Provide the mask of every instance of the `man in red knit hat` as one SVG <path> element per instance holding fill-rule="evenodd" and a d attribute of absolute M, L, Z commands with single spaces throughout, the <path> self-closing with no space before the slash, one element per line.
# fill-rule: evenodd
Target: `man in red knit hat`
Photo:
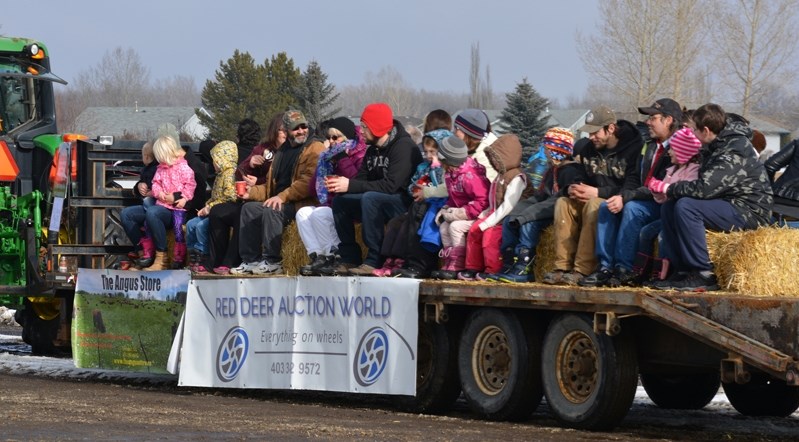
<path fill-rule="evenodd" d="M 329 269 L 322 269 L 322 274 L 348 274 L 368 277 L 375 268 L 380 267 L 384 258 L 380 254 L 385 225 L 391 219 L 405 212 L 412 201 L 406 189 L 417 166 L 422 160 L 420 150 L 400 123 L 394 119 L 391 108 L 386 103 L 375 103 L 365 106 L 361 116 L 361 129 L 368 147 L 359 172 L 354 178 L 332 177 L 325 181 L 329 191 L 341 194 L 333 199 L 332 207 L 336 230 L 341 241 L 336 260 Z M 366 258 L 362 261 L 362 252 L 355 238 L 354 221 L 362 221 L 362 238 L 368 250 Z"/>

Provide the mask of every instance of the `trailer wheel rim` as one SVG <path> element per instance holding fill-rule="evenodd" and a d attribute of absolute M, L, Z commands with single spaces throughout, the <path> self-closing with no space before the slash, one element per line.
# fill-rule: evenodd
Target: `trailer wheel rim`
<path fill-rule="evenodd" d="M 475 341 L 472 365 L 474 378 L 479 388 L 487 395 L 495 395 L 500 393 L 506 384 L 510 374 L 512 357 L 507 337 L 503 330 L 495 326 L 488 326 L 481 331 Z"/>
<path fill-rule="evenodd" d="M 599 361 L 596 347 L 591 337 L 581 331 L 572 331 L 562 340 L 558 350 L 557 357 L 556 373 L 559 386 L 565 397 L 573 403 L 585 403 L 595 390 L 599 371 Z"/>

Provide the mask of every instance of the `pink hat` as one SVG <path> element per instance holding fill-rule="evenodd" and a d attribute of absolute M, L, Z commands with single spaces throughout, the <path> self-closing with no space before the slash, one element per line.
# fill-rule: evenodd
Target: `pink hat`
<path fill-rule="evenodd" d="M 678 164 L 684 164 L 691 160 L 699 151 L 701 147 L 701 143 L 694 134 L 692 129 L 688 128 L 684 128 L 677 131 L 671 138 L 669 142 L 669 147 L 674 151 Z"/>

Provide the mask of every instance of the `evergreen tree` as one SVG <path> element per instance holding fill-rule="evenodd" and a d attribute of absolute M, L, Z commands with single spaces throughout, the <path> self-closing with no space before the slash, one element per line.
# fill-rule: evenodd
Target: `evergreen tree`
<path fill-rule="evenodd" d="M 260 124 L 265 130 L 273 114 L 297 105 L 292 93 L 300 78 L 300 72 L 285 53 L 280 53 L 265 61 L 264 65 L 257 65 L 249 53 L 235 50 L 233 56 L 225 62 L 221 62 L 213 80 L 208 80 L 203 88 L 201 100 L 204 108 L 209 111 L 210 116 L 200 112 L 196 113 L 201 123 L 208 128 L 210 137 L 216 140 L 235 140 L 238 123 L 245 118 L 251 118 Z"/>
<path fill-rule="evenodd" d="M 549 104 L 549 100 L 539 95 L 525 77 L 516 87 L 514 92 L 506 94 L 506 105 L 501 114 L 503 129 L 516 134 L 519 138 L 523 147 L 523 162 L 527 161 L 531 154 L 536 151 L 543 136 L 548 127 L 547 122 L 549 117 L 545 112 Z"/>
<path fill-rule="evenodd" d="M 340 107 L 331 109 L 331 106 L 335 103 L 339 96 L 335 91 L 335 86 L 327 82 L 327 76 L 316 61 L 311 61 L 302 76 L 299 84 L 295 92 L 295 96 L 299 103 L 300 110 L 303 111 L 311 126 L 316 127 L 321 122 L 335 116 L 341 111 Z"/>

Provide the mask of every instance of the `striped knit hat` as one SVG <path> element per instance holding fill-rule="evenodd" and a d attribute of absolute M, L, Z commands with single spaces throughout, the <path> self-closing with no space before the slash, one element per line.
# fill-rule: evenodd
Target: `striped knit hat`
<path fill-rule="evenodd" d="M 488 131 L 489 123 L 487 115 L 482 110 L 476 109 L 466 109 L 459 113 L 455 120 L 454 124 L 455 128 L 462 130 L 466 134 L 475 139 L 483 139 Z"/>
<path fill-rule="evenodd" d="M 673 150 L 678 164 L 687 164 L 698 152 L 701 147 L 701 143 L 694 134 L 692 129 L 688 128 L 684 128 L 679 130 L 673 135 L 669 141 L 669 148 Z"/>
<path fill-rule="evenodd" d="M 574 137 L 570 130 L 560 127 L 555 127 L 547 130 L 542 141 L 542 146 L 549 151 L 553 159 L 558 160 L 562 160 L 572 155 L 573 151 L 573 147 Z"/>

